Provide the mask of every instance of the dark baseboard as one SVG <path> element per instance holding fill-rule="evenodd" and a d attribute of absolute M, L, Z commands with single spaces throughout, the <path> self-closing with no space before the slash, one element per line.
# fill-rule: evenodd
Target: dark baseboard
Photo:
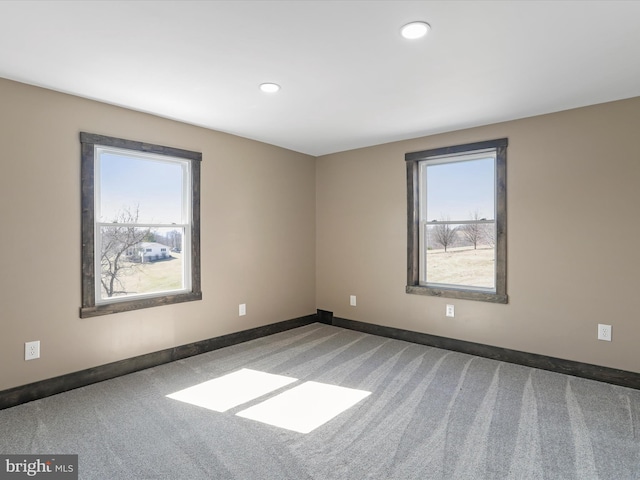
<path fill-rule="evenodd" d="M 632 372 L 530 353 L 432 335 L 345 319 L 332 316 L 332 312 L 325 312 L 325 317 L 331 315 L 333 325 L 366 333 L 430 346 L 487 358 L 570 375 L 640 390 L 640 374 Z"/>
<path fill-rule="evenodd" d="M 329 311 L 323 310 L 318 309 L 317 312 L 318 319 L 317 320 L 318 322 L 330 325 L 332 325 L 333 317 L 333 312 Z"/>
<path fill-rule="evenodd" d="M 632 372 L 497 347 L 405 330 L 334 317 L 332 311 L 318 310 L 316 314 L 310 315 L 238 332 L 119 361 L 5 390 L 0 392 L 0 410 L 81 387 L 163 364 L 303 326 L 318 322 L 371 334 L 415 343 L 526 366 L 575 376 L 640 390 L 640 374 Z"/>
<path fill-rule="evenodd" d="M 309 315 L 209 339 L 167 349 L 111 363 L 5 390 L 0 392 L 0 410 L 77 388 L 185 358 L 270 335 L 317 322 L 319 318 L 319 313 Z"/>

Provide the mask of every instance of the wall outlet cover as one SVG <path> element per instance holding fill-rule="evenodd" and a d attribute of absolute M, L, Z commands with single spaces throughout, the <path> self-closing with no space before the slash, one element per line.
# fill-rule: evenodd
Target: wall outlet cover
<path fill-rule="evenodd" d="M 446 316 L 449 317 L 454 317 L 455 315 L 455 309 L 454 305 L 448 304 L 446 306 Z"/>
<path fill-rule="evenodd" d="M 30 342 L 25 342 L 25 360 L 31 360 L 36 359 L 40 357 L 40 341 L 34 341 Z"/>
<path fill-rule="evenodd" d="M 611 341 L 612 339 L 612 329 L 611 325 L 599 324 L 598 325 L 598 337 L 597 335 L 598 340 Z"/>

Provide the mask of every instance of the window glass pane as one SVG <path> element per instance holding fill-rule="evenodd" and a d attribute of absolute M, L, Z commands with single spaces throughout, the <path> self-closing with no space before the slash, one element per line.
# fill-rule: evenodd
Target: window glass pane
<path fill-rule="evenodd" d="M 178 161 L 164 161 L 138 157 L 115 151 L 98 149 L 99 159 L 99 196 L 98 201 L 99 211 L 97 217 L 99 222 L 121 221 L 122 216 L 135 217 L 137 223 L 183 224 L 183 192 L 186 164 Z"/>
<path fill-rule="evenodd" d="M 495 286 L 495 223 L 481 223 L 453 224 L 433 222 L 424 225 L 426 272 L 427 284 L 439 284 L 452 285 L 493 290 Z"/>
<path fill-rule="evenodd" d="M 431 164 L 426 166 L 426 221 L 443 220 L 457 221 L 464 220 L 475 220 L 475 217 L 491 220 L 495 219 L 495 161 L 493 157 L 464 161 L 455 161 L 447 163 Z"/>
<path fill-rule="evenodd" d="M 122 225 L 100 226 L 98 242 L 100 249 L 100 271 L 99 300 L 105 301 L 111 299 L 163 292 L 179 291 L 185 289 L 185 272 L 183 258 L 185 233 L 183 228 L 144 228 Z"/>

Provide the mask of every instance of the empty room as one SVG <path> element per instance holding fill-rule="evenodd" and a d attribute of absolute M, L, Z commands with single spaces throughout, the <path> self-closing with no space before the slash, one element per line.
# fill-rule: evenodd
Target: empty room
<path fill-rule="evenodd" d="M 640 238 L 640 151 L 640 38 L 638 1 L 154 1 L 0 1 L 0 218 L 2 226 L 0 282 L 0 478 L 277 480 L 640 479 L 640 257 L 633 243 Z"/>

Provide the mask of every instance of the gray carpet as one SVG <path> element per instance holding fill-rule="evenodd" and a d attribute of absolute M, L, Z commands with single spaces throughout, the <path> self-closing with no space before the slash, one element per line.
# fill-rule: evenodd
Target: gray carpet
<path fill-rule="evenodd" d="M 302 479 L 456 479 L 640 479 L 640 391 L 318 324 L 314 324 L 158 367 L 0 411 L 0 453 L 79 454 L 80 479 L 239 479 Z M 167 398 L 168 394 L 244 368 L 373 392 L 366 399 L 306 435 L 237 416 L 238 412 L 286 390 L 289 386 L 222 413 Z"/>

